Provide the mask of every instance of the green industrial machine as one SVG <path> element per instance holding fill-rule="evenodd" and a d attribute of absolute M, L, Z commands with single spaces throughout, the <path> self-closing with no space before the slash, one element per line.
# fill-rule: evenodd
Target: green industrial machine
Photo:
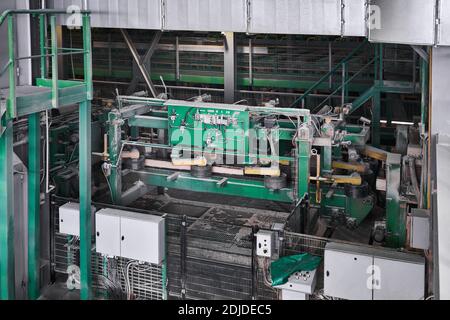
<path fill-rule="evenodd" d="M 199 97 L 192 101 L 167 100 L 130 96 L 118 96 L 117 108 L 108 115 L 108 150 L 104 157 L 103 171 L 108 180 L 114 203 L 124 204 L 134 186 L 127 190 L 130 181 L 140 181 L 150 186 L 282 202 L 291 204 L 292 211 L 301 221 L 298 231 L 306 232 L 308 210 L 317 210 L 323 217 L 353 229 L 363 221 L 375 206 L 375 183 L 379 162 L 374 158 L 388 154 L 381 150 L 368 148 L 367 144 L 370 138 L 370 127 L 365 125 L 354 125 L 346 123 L 346 117 L 351 111 L 352 105 L 337 107 L 324 106 L 317 114 L 311 114 L 308 109 L 286 108 L 268 105 L 258 107 L 252 106 L 210 103 Z M 392 228 L 405 227 L 392 224 Z"/>

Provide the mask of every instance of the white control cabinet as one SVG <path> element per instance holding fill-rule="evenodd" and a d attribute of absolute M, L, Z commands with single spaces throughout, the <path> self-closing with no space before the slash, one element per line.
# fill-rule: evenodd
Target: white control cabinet
<path fill-rule="evenodd" d="M 96 251 L 105 255 L 110 256 L 120 256 L 121 254 L 120 249 L 121 245 L 120 224 L 120 211 L 112 209 L 102 209 L 96 213 Z"/>
<path fill-rule="evenodd" d="M 420 255 L 378 248 L 336 243 L 328 243 L 325 248 L 324 269 L 324 291 L 325 295 L 346 299 L 363 300 L 424 300 L 425 286 L 425 259 Z"/>
<path fill-rule="evenodd" d="M 80 210 L 79 203 L 69 202 L 59 207 L 59 233 L 64 234 L 75 236 L 80 236 Z M 92 216 L 92 226 L 94 226 L 95 209 L 93 206 L 91 212 Z"/>
<path fill-rule="evenodd" d="M 165 233 L 164 218 L 156 216 L 112 209 L 102 209 L 97 214 L 97 219 L 96 248 L 97 252 L 110 256 L 119 256 L 130 259 L 156 264 L 160 264 L 163 260 L 165 248 Z"/>
<path fill-rule="evenodd" d="M 355 250 L 350 250 L 344 251 L 338 246 L 333 246 L 333 244 L 327 244 L 324 259 L 324 293 L 329 296 L 352 300 L 372 300 L 372 292 L 371 288 L 367 286 L 367 282 L 370 275 L 368 272 L 373 264 L 373 257 L 369 254 Z"/>

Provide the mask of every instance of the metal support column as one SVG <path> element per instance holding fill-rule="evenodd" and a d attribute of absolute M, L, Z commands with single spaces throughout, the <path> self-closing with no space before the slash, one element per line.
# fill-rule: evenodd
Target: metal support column
<path fill-rule="evenodd" d="M 79 151 L 79 183 L 80 205 L 80 258 L 81 290 L 80 295 L 81 299 L 86 300 L 91 298 L 91 285 L 92 281 L 91 270 L 91 231 L 92 227 L 91 222 L 91 140 L 91 101 L 86 101 L 80 104 L 79 111 L 79 130 L 80 134 Z"/>
<path fill-rule="evenodd" d="M 52 76 L 52 108 L 58 108 L 58 103 L 59 99 L 58 94 L 59 93 L 58 88 L 58 81 L 59 75 L 58 77 L 59 72 L 58 67 L 58 53 L 57 30 L 57 25 L 56 16 L 52 15 L 50 18 L 51 42 L 51 60 L 52 70 L 51 68 Z"/>
<path fill-rule="evenodd" d="M 374 91 L 372 102 L 372 145 L 376 147 L 379 147 L 380 143 L 380 129 L 381 107 L 381 93 L 378 87 Z"/>
<path fill-rule="evenodd" d="M 395 154 L 389 153 L 386 162 L 386 184 L 387 188 L 386 193 L 386 207 L 387 237 L 387 246 L 397 248 L 405 246 L 406 236 L 406 206 L 405 202 L 401 200 L 400 193 L 401 158 L 401 154 Z"/>
<path fill-rule="evenodd" d="M 15 293 L 14 251 L 14 238 L 13 234 L 14 226 L 13 217 L 14 213 L 13 202 L 13 166 L 12 162 L 13 152 L 13 122 L 9 120 L 4 124 L 5 130 L 0 138 L 0 300 L 14 299 Z"/>
<path fill-rule="evenodd" d="M 309 189 L 310 166 L 310 162 L 311 144 L 309 134 L 309 129 L 306 125 L 305 127 L 299 129 L 299 137 L 297 143 L 297 167 L 297 199 L 300 200 L 308 195 Z"/>
<path fill-rule="evenodd" d="M 34 300 L 39 298 L 40 292 L 40 206 L 40 180 L 41 141 L 40 114 L 36 113 L 29 116 L 28 121 L 28 152 L 29 156 L 28 165 L 28 298 Z"/>
<path fill-rule="evenodd" d="M 225 103 L 234 103 L 236 100 L 236 75 L 236 59 L 237 61 L 236 52 L 236 37 L 235 33 L 231 32 L 225 32 L 224 35 L 225 36 L 224 41 L 224 99 Z"/>
<path fill-rule="evenodd" d="M 91 141 L 91 102 L 93 95 L 92 70 L 91 28 L 90 19 L 90 15 L 83 15 L 83 46 L 85 50 L 84 57 L 84 73 L 87 90 L 86 95 L 86 101 L 79 104 L 79 183 L 80 217 L 80 282 L 81 284 L 80 297 L 83 301 L 92 298 L 91 250 L 92 246 L 91 203 Z"/>
<path fill-rule="evenodd" d="M 14 17 L 10 15 L 8 18 L 8 51 L 9 65 L 8 69 L 9 73 L 9 95 L 6 104 L 6 113 L 0 120 L 4 129 L 3 134 L 0 130 L 0 300 L 14 299 L 15 295 L 14 248 L 14 233 L 13 182 L 13 165 L 12 161 L 13 153 L 13 119 L 16 114 L 16 71 Z"/>

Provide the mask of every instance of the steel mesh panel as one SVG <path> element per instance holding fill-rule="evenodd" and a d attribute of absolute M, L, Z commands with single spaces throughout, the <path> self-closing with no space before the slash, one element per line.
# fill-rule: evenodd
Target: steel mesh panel
<path fill-rule="evenodd" d="M 329 242 L 329 239 L 300 234 L 288 232 L 284 232 L 284 238 L 283 255 L 285 256 L 297 254 L 306 252 L 315 255 L 323 257 L 326 244 Z"/>
<path fill-rule="evenodd" d="M 130 288 L 134 299 L 139 300 L 161 300 L 163 297 L 163 286 L 162 267 L 154 264 L 144 263 L 138 266 L 134 265 L 128 270 L 130 271 L 128 276 L 130 284 Z M 125 290 L 126 265 L 132 261 L 124 258 L 115 258 L 116 266 L 115 270 L 114 270 L 124 292 Z M 108 259 L 103 257 L 99 254 L 95 254 L 97 262 L 93 264 L 93 276 L 94 278 L 99 275 L 107 275 L 107 263 L 105 263 Z"/>

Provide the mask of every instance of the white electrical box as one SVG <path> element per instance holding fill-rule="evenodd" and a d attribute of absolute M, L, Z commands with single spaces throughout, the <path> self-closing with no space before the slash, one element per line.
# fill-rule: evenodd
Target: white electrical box
<path fill-rule="evenodd" d="M 370 276 L 371 268 L 373 261 L 373 257 L 362 250 L 355 246 L 341 246 L 340 244 L 328 243 L 325 249 L 324 262 L 324 295 L 352 300 L 372 300 L 372 292 L 371 288 L 367 286 L 367 282 Z"/>
<path fill-rule="evenodd" d="M 69 202 L 59 207 L 59 233 L 75 236 L 80 236 L 80 208 L 79 203 Z M 93 206 L 91 215 L 92 221 L 92 226 L 94 226 L 95 210 Z M 94 232 L 94 229 L 91 230 Z"/>
<path fill-rule="evenodd" d="M 96 248 L 97 252 L 110 256 L 118 256 L 134 260 L 156 264 L 160 264 L 164 258 L 165 246 L 165 227 L 164 218 L 156 216 L 112 209 L 104 209 L 97 212 L 96 227 L 97 227 L 96 238 Z"/>
<path fill-rule="evenodd" d="M 121 237 L 120 232 L 120 212 L 122 211 L 111 209 L 101 209 L 96 214 L 96 251 L 107 256 L 120 256 Z"/>
<path fill-rule="evenodd" d="M 121 256 L 127 258 L 155 264 L 159 264 L 163 261 L 165 246 L 165 236 L 164 219 L 158 216 L 128 212 L 121 216 Z"/>
<path fill-rule="evenodd" d="M 382 257 L 374 256 L 374 272 L 379 274 L 379 279 L 375 279 L 380 282 L 373 288 L 373 300 L 423 300 L 425 293 L 425 266 L 423 257 L 415 255 L 399 254 L 395 254 Z"/>
<path fill-rule="evenodd" d="M 268 257 L 268 258 L 272 257 L 273 246 L 274 244 L 274 239 L 275 235 L 274 232 L 262 230 L 256 233 L 256 252 L 257 256 L 264 257 Z"/>
<path fill-rule="evenodd" d="M 296 272 L 290 276 L 288 280 L 285 284 L 273 287 L 282 290 L 282 300 L 305 300 L 309 298 L 309 295 L 313 293 L 315 289 L 317 279 L 316 276 L 316 269 L 311 271 L 302 271 Z"/>
<path fill-rule="evenodd" d="M 423 257 L 415 254 L 377 248 L 335 243 L 328 243 L 325 249 L 324 270 L 324 295 L 346 299 L 359 300 L 419 300 L 424 298 L 425 274 L 425 261 Z"/>

